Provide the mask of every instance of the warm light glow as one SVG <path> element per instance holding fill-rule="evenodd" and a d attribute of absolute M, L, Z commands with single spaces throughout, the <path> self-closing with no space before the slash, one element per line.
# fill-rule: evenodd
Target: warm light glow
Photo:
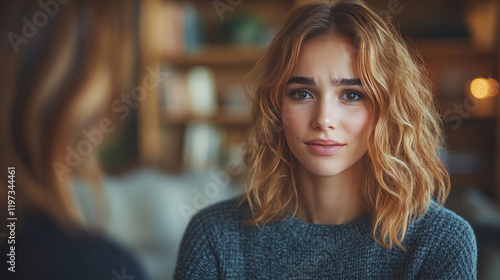
<path fill-rule="evenodd" d="M 474 97 L 478 99 L 483 99 L 489 97 L 496 96 L 499 90 L 499 86 L 498 82 L 494 79 L 490 78 L 487 79 L 483 78 L 476 78 L 471 82 L 470 87 L 471 92 Z"/>
<path fill-rule="evenodd" d="M 490 91 L 489 89 L 488 95 L 492 97 L 497 95 L 499 90 L 499 86 L 498 82 L 494 79 L 490 78 L 486 79 L 488 80 L 490 87 Z"/>

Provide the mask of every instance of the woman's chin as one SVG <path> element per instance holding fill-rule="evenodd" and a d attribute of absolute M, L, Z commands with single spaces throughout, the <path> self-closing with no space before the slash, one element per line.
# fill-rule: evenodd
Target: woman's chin
<path fill-rule="evenodd" d="M 330 177 L 335 176 L 341 173 L 342 173 L 343 169 L 339 168 L 336 168 L 330 165 L 331 166 L 305 166 L 303 165 L 307 172 L 311 174 L 312 175 L 322 177 Z"/>

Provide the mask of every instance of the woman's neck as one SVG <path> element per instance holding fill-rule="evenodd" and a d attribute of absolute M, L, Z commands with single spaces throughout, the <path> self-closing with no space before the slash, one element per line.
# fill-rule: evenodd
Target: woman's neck
<path fill-rule="evenodd" d="M 313 174 L 300 164 L 297 171 L 297 184 L 299 199 L 299 208 L 296 217 L 301 220 L 311 223 L 336 225 L 348 223 L 360 217 L 367 212 L 362 196 L 361 188 L 363 177 L 363 164 L 361 160 L 339 174 L 331 177 L 318 176 Z"/>

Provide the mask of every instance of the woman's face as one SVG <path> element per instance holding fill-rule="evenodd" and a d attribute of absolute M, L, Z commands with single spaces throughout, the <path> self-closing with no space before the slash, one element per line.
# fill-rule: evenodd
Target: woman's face
<path fill-rule="evenodd" d="M 287 145 L 299 163 L 311 173 L 318 176 L 333 176 L 341 173 L 360 160 L 367 151 L 368 145 L 368 135 L 372 116 L 371 103 L 361 83 L 357 61 L 357 50 L 347 37 L 336 35 L 311 39 L 304 43 L 300 53 L 297 65 L 292 77 L 288 82 L 282 101 L 282 117 Z"/>

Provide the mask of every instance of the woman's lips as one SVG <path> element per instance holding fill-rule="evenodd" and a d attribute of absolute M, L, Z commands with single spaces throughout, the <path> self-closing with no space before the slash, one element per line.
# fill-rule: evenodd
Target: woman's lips
<path fill-rule="evenodd" d="M 322 156 L 327 156 L 335 154 L 337 152 L 342 149 L 345 145 L 330 139 L 314 139 L 305 143 L 310 150 L 315 154 Z"/>

